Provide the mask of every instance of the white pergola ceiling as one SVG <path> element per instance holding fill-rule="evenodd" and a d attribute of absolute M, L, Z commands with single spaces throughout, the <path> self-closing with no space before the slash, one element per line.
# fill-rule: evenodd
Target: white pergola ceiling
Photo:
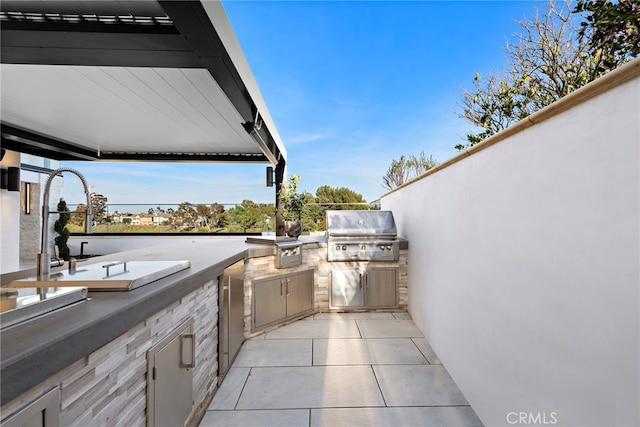
<path fill-rule="evenodd" d="M 247 153 L 262 154 L 260 148 L 242 126 L 243 120 L 207 70 L 196 69 L 103 67 L 3 64 L 1 68 L 2 80 L 2 121 L 9 124 L 80 145 L 96 153 L 133 152 L 156 152 L 167 153 L 184 152 Z"/>
<path fill-rule="evenodd" d="M 286 153 L 223 9 L 219 1 L 5 1 L 1 2 L 2 14 L 1 116 L 3 146 L 61 159 L 114 160 L 183 160 L 284 162 Z M 146 23 L 147 16 L 157 19 Z"/>

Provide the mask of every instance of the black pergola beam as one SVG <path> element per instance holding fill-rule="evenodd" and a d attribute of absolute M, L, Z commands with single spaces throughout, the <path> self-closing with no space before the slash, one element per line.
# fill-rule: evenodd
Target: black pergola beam
<path fill-rule="evenodd" d="M 103 152 L 99 153 L 70 143 L 5 124 L 1 124 L 1 142 L 4 149 L 26 153 L 57 160 L 73 161 L 78 160 L 105 160 L 138 161 L 194 161 L 227 162 L 264 163 L 268 161 L 264 154 L 248 153 L 211 153 L 205 152 L 193 153 L 169 152 L 165 153 L 159 152 Z"/>
<path fill-rule="evenodd" d="M 2 63 L 19 64 L 69 65 L 92 66 L 119 66 L 169 68 L 203 68 L 203 64 L 180 34 L 81 32 L 46 30 L 35 30 L 32 23 L 25 23 L 22 29 L 17 27 L 6 29 L 3 22 L 0 56 Z"/>
<path fill-rule="evenodd" d="M 9 150 L 31 154 L 56 160 L 97 160 L 96 152 L 66 141 L 64 141 L 43 135 L 2 123 L 0 127 L 2 147 Z"/>
<path fill-rule="evenodd" d="M 250 133 L 258 117 L 258 110 L 231 59 L 220 37 L 211 22 L 201 2 L 173 1 L 158 1 L 180 33 L 187 38 L 204 65 L 222 89 L 244 120 L 245 129 Z M 258 132 L 272 155 L 272 159 L 279 159 L 281 154 L 272 135 L 266 126 L 262 126 Z"/>
<path fill-rule="evenodd" d="M 66 22 L 62 20 L 53 21 L 3 20 L 0 26 L 0 59 L 2 63 L 20 64 L 102 66 L 169 68 L 194 68 L 207 69 L 240 115 L 247 133 L 251 133 L 258 118 L 258 110 L 232 60 L 200 1 L 157 1 L 167 15 L 166 23 L 150 25 L 123 23 L 106 24 L 101 22 Z M 265 125 L 257 131 L 272 156 L 262 156 L 262 162 L 280 158 L 281 154 L 272 135 Z M 61 150 L 57 156 L 49 157 L 62 160 L 87 158 L 86 153 L 77 153 L 83 149 L 70 147 L 59 141 L 54 147 Z M 223 161 L 256 161 L 230 154 Z M 29 145 L 41 154 L 49 151 L 34 142 Z M 128 160 L 126 154 L 119 154 L 118 159 Z M 214 158 L 220 158 L 220 154 L 210 154 Z"/>
<path fill-rule="evenodd" d="M 249 122 L 254 121 L 257 109 L 248 91 L 224 46 L 222 41 L 212 24 L 205 10 L 200 2 L 178 1 L 159 1 L 160 5 L 171 18 L 178 31 L 188 40 L 194 52 L 202 62 L 203 68 L 207 68 L 210 73 L 218 83 L 245 121 Z"/>
<path fill-rule="evenodd" d="M 286 234 L 284 220 L 281 214 L 280 204 L 280 196 L 282 187 L 285 177 L 286 163 L 284 159 L 280 159 L 275 169 L 275 196 L 276 218 L 276 236 L 285 236 Z"/>
<path fill-rule="evenodd" d="M 141 152 L 137 153 L 125 152 L 119 153 L 101 152 L 99 159 L 102 160 L 134 161 L 162 161 L 166 162 L 185 161 L 192 162 L 196 161 L 223 162 L 264 163 L 268 161 L 263 154 L 223 153 L 153 153 Z"/>

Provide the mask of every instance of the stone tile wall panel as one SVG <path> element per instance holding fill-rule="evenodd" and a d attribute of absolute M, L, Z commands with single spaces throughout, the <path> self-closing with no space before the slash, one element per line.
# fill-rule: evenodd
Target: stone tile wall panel
<path fill-rule="evenodd" d="M 55 386 L 59 386 L 61 390 L 61 425 L 77 427 L 114 425 L 119 426 L 144 426 L 146 422 L 147 351 L 185 321 L 194 316 L 194 331 L 196 335 L 196 367 L 193 373 L 193 393 L 195 404 L 187 425 L 195 425 L 200 419 L 217 386 L 217 281 L 210 281 L 201 288 L 162 310 L 106 345 L 68 367 L 1 408 L 3 415 L 15 412 Z"/>
<path fill-rule="evenodd" d="M 71 365 L 0 409 L 3 414 L 10 414 L 20 409 L 57 385 L 61 387 L 61 426 L 88 426 L 112 425 L 133 426 L 144 425 L 146 421 L 146 401 L 147 351 L 185 321 L 193 316 L 196 339 L 196 367 L 194 371 L 193 386 L 194 406 L 187 425 L 195 425 L 204 413 L 211 398 L 217 389 L 218 301 L 218 287 L 216 277 L 196 291 L 160 311 L 101 348 Z M 283 269 L 276 269 L 274 255 L 247 259 L 244 266 L 245 282 L 245 336 L 251 336 L 251 316 L 252 286 L 254 281 L 269 277 L 310 270 L 314 271 L 315 312 L 329 312 L 329 287 L 332 264 L 327 262 L 327 247 L 325 242 L 303 245 L 303 263 L 299 266 Z M 369 263 L 369 265 L 398 266 L 400 271 L 399 297 L 401 309 L 406 309 L 408 301 L 408 250 L 401 250 L 398 263 Z M 340 263 L 344 265 L 362 266 L 362 263 Z"/>
<path fill-rule="evenodd" d="M 245 337 L 250 337 L 254 335 L 251 330 L 252 300 L 252 286 L 255 281 L 265 278 L 314 269 L 314 302 L 316 312 L 330 312 L 329 305 L 329 290 L 331 269 L 334 264 L 327 261 L 327 243 L 315 243 L 302 245 L 302 264 L 296 267 L 280 269 L 275 267 L 275 255 L 251 258 L 246 261 L 244 270 L 245 278 Z M 406 310 L 408 305 L 408 249 L 401 249 L 398 262 L 339 262 L 341 267 L 349 266 L 354 267 L 370 266 L 399 267 L 399 310 Z"/>

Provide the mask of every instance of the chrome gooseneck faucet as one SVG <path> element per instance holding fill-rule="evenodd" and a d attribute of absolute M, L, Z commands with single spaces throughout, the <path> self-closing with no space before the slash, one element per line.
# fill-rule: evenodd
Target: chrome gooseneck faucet
<path fill-rule="evenodd" d="M 49 238 L 48 234 L 49 220 L 50 213 L 60 213 L 57 211 L 49 211 L 50 186 L 54 178 L 59 174 L 63 172 L 69 172 L 75 174 L 81 181 L 83 185 L 87 200 L 87 207 L 85 225 L 85 234 L 92 234 L 92 228 L 93 216 L 91 208 L 91 199 L 88 185 L 83 175 L 77 170 L 70 168 L 60 168 L 51 172 L 46 181 L 43 195 L 42 220 L 41 253 L 38 256 L 37 276 L 49 274 L 51 257 L 49 249 Z"/>

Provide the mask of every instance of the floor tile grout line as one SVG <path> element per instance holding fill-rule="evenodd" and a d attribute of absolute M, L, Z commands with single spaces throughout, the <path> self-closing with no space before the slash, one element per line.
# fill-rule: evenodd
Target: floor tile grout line
<path fill-rule="evenodd" d="M 229 409 L 211 409 L 206 412 L 262 412 L 295 411 L 312 410 L 335 409 L 353 409 L 357 410 L 362 409 L 382 409 L 405 408 L 467 408 L 474 409 L 468 404 L 441 404 L 415 405 L 406 404 L 402 405 L 382 406 L 363 405 L 365 406 L 334 406 L 310 407 L 297 407 L 275 408 L 257 408 Z"/>
<path fill-rule="evenodd" d="M 308 419 L 308 426 L 311 427 L 314 410 L 321 411 L 328 409 L 352 409 L 356 410 L 369 408 L 373 409 L 388 410 L 394 408 L 468 408 L 473 409 L 469 403 L 463 404 L 418 404 L 390 405 L 386 401 L 386 397 L 382 390 L 381 384 L 382 376 L 379 380 L 375 366 L 382 368 L 388 366 L 434 366 L 415 340 L 421 339 L 426 341 L 425 336 L 387 336 L 365 337 L 360 327 L 365 323 L 358 320 L 383 320 L 381 319 L 349 319 L 354 321 L 358 332 L 359 337 L 343 337 L 319 336 L 291 337 L 282 336 L 273 338 L 274 342 L 287 340 L 294 341 L 302 339 L 311 341 L 311 365 L 306 364 L 293 366 L 247 366 L 248 370 L 233 409 L 217 409 L 206 412 L 272 411 L 277 412 L 295 410 L 301 415 L 306 412 Z M 249 377 L 257 370 L 264 368 L 282 368 L 286 369 L 299 368 L 312 368 L 355 367 L 368 367 L 374 376 L 383 405 L 347 407 L 339 406 L 296 407 L 286 408 L 238 408 L 239 402 L 247 390 Z M 358 339 L 362 342 L 389 339 L 405 340 L 410 339 L 412 343 L 411 347 L 417 349 L 421 360 L 425 360 L 427 364 L 401 363 L 388 363 L 384 364 L 371 362 L 354 365 L 350 364 L 332 365 L 314 365 L 321 359 L 315 360 L 315 348 L 317 340 L 329 341 L 334 340 L 353 341 Z M 411 319 L 396 319 L 392 320 L 406 321 Z M 311 319 L 324 321 L 329 319 L 317 319 Z"/>
<path fill-rule="evenodd" d="M 360 336 L 360 339 L 364 338 L 362 333 L 360 329 L 360 325 L 358 323 L 357 319 L 353 319 L 355 323 L 357 329 Z"/>
<path fill-rule="evenodd" d="M 325 365 L 321 364 L 315 365 L 269 365 L 248 367 L 246 366 L 240 366 L 237 368 L 248 368 L 252 370 L 271 369 L 290 369 L 313 368 L 324 368 L 343 367 L 347 368 L 354 367 L 379 366 L 384 367 L 395 366 L 410 367 L 443 366 L 443 365 L 434 364 L 410 363 L 378 363 L 365 362 L 361 363 L 353 363 L 349 364 L 345 363 L 337 364 L 329 364 Z"/>
<path fill-rule="evenodd" d="M 422 351 L 415 341 L 413 337 L 410 338 L 410 339 L 413 344 L 417 349 L 422 356 L 426 361 L 428 365 L 432 365 L 432 364 L 425 354 Z M 426 339 L 425 337 L 425 341 L 426 343 Z"/>
<path fill-rule="evenodd" d="M 388 407 L 386 400 L 379 381 L 374 368 L 374 367 L 373 363 L 370 367 L 371 369 L 377 385 L 381 396 L 384 403 L 384 408 Z"/>
<path fill-rule="evenodd" d="M 242 394 L 243 393 L 249 378 L 251 375 L 253 368 L 254 367 L 250 367 L 244 382 L 243 383 L 240 393 L 239 392 L 238 397 L 234 406 L 234 411 L 237 410 L 237 407 L 241 398 Z"/>

